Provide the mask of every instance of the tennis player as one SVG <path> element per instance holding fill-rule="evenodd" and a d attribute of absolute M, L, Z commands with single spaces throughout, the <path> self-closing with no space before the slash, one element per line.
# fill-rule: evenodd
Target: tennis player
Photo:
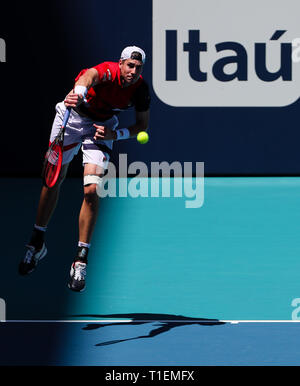
<path fill-rule="evenodd" d="M 77 253 L 71 266 L 69 288 L 74 291 L 82 291 L 85 287 L 85 281 L 89 250 L 98 212 L 99 197 L 97 193 L 97 187 L 101 186 L 103 175 L 108 166 L 114 141 L 124 140 L 136 136 L 139 132 L 148 130 L 150 98 L 148 85 L 141 76 L 145 59 L 145 53 L 140 47 L 130 46 L 123 49 L 119 62 L 103 62 L 91 68 L 82 70 L 76 78 L 73 90 L 66 96 L 65 100 L 56 105 L 56 113 L 51 132 L 50 139 L 51 143 L 61 127 L 63 117 L 67 107 L 72 107 L 71 113 L 65 132 L 62 168 L 58 181 L 54 187 L 50 188 L 43 186 L 41 192 L 36 219 L 30 241 L 26 246 L 26 253 L 19 265 L 19 274 L 25 275 L 33 271 L 41 259 L 45 257 L 47 250 L 44 239 L 46 230 L 57 203 L 61 184 L 66 176 L 69 164 L 81 148 L 83 156 L 83 177 L 84 197 L 79 216 L 79 237 Z M 135 123 L 127 128 L 118 128 L 118 113 L 133 106 L 135 110 Z"/>

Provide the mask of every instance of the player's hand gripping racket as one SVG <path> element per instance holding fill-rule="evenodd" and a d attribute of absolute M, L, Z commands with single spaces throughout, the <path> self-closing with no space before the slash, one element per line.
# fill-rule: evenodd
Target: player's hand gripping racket
<path fill-rule="evenodd" d="M 52 143 L 51 143 L 49 148 L 46 153 L 44 163 L 42 175 L 45 185 L 50 188 L 54 186 L 56 183 L 60 173 L 62 165 L 63 153 L 63 147 L 65 128 L 67 124 L 70 114 L 71 109 L 72 108 L 68 107 L 64 115 L 62 125 L 59 132 Z"/>

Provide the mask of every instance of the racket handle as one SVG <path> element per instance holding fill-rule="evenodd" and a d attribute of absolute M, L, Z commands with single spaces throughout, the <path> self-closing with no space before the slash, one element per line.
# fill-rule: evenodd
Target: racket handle
<path fill-rule="evenodd" d="M 64 115 L 62 126 L 63 127 L 65 127 L 68 121 L 70 115 L 71 109 L 71 107 L 68 107 Z"/>

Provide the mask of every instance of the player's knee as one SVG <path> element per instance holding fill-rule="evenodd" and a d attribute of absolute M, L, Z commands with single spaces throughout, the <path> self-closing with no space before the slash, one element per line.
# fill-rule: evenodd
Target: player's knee
<path fill-rule="evenodd" d="M 98 203 L 99 197 L 97 193 L 97 185 L 95 184 L 91 184 L 89 185 L 84 187 L 84 199 L 87 204 L 91 206 L 92 206 Z"/>
<path fill-rule="evenodd" d="M 97 196 L 97 184 L 91 184 L 89 185 L 84 187 L 84 195 L 88 196 L 92 196 L 96 194 Z"/>

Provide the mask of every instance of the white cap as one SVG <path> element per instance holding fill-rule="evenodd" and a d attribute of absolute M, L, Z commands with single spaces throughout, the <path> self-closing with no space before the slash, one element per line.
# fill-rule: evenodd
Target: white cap
<path fill-rule="evenodd" d="M 128 46 L 122 51 L 120 59 L 123 60 L 130 59 L 134 59 L 142 61 L 144 64 L 146 56 L 144 51 L 140 48 L 136 46 Z"/>

